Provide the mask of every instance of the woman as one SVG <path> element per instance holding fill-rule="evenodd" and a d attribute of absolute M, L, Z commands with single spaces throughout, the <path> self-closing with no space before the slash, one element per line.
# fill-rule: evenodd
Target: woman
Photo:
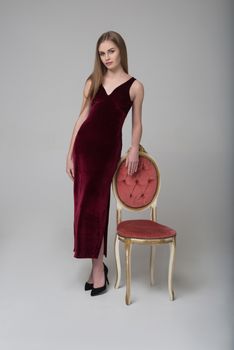
<path fill-rule="evenodd" d="M 85 290 L 91 290 L 91 297 L 105 292 L 108 281 L 108 268 L 103 262 L 103 255 L 107 256 L 107 236 L 108 228 L 111 182 L 121 156 L 122 142 L 122 127 L 126 116 L 132 106 L 132 131 L 131 146 L 125 163 L 128 168 L 128 174 L 132 175 L 137 171 L 139 155 L 139 146 L 142 133 L 141 113 L 144 94 L 143 84 L 128 74 L 127 52 L 125 43 L 121 35 L 113 31 L 108 31 L 100 36 L 96 45 L 96 54 L 93 72 L 87 79 L 83 91 L 83 100 L 80 114 L 73 131 L 66 163 L 66 172 L 73 181 L 74 205 L 74 258 L 92 258 L 92 270 L 88 280 L 85 284 Z"/>

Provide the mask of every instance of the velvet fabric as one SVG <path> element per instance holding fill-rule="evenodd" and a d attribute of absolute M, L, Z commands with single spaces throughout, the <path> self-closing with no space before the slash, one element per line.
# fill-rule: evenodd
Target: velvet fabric
<path fill-rule="evenodd" d="M 117 226 L 118 235 L 126 238 L 149 239 L 162 239 L 171 237 L 176 236 L 176 231 L 173 229 L 167 226 L 163 225 L 151 220 L 137 219 L 139 220 L 127 220 L 120 222 Z"/>
<path fill-rule="evenodd" d="M 121 156 L 122 144 L 122 127 L 126 117 L 132 105 L 129 93 L 130 87 L 136 78 L 131 77 L 108 94 L 102 84 L 91 103 L 88 116 L 79 129 L 74 143 L 72 155 L 74 164 L 74 183 L 73 187 L 74 201 L 74 241 L 73 256 L 76 258 L 97 258 L 100 250 L 102 240 L 104 237 L 104 255 L 107 256 L 107 239 L 109 215 L 111 182 Z"/>

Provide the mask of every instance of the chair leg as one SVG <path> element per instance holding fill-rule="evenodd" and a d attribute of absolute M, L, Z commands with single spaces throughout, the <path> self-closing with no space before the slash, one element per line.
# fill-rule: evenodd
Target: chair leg
<path fill-rule="evenodd" d="M 172 242 L 168 244 L 170 244 L 170 257 L 169 262 L 168 279 L 168 289 L 170 297 L 170 299 L 172 302 L 175 298 L 175 296 L 172 284 L 172 280 L 174 268 L 175 256 L 175 252 L 176 242 L 175 237 L 174 237 Z"/>
<path fill-rule="evenodd" d="M 116 234 L 115 243 L 115 253 L 116 269 L 116 277 L 115 288 L 119 288 L 121 276 L 121 267 L 120 260 L 119 247 L 119 243 L 118 234 Z"/>
<path fill-rule="evenodd" d="M 155 245 L 151 245 L 150 252 L 150 282 L 152 287 L 155 283 L 154 269 L 155 263 L 155 247 L 156 249 Z"/>
<path fill-rule="evenodd" d="M 126 266 L 126 292 L 125 301 L 128 306 L 131 302 L 131 253 L 132 245 L 130 241 L 128 240 L 126 240 L 125 243 L 125 248 Z"/>

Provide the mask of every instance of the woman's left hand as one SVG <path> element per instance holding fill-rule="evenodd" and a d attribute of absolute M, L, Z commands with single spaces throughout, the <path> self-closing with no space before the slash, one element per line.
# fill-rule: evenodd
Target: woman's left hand
<path fill-rule="evenodd" d="M 139 160 L 139 148 L 134 146 L 133 145 L 128 153 L 125 163 L 125 166 L 128 167 L 128 173 L 129 175 L 133 175 L 133 173 L 137 171 Z"/>

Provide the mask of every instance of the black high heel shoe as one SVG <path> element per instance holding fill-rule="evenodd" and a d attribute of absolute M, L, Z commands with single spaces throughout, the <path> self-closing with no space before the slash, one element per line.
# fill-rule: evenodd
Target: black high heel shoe
<path fill-rule="evenodd" d="M 84 289 L 87 291 L 87 290 L 91 290 L 93 287 L 93 283 L 86 282 L 85 285 Z"/>
<path fill-rule="evenodd" d="M 93 283 L 86 282 L 85 285 L 84 289 L 86 290 L 84 291 L 92 290 L 93 288 Z M 108 273 L 108 268 L 107 267 L 103 262 L 104 266 L 104 271 L 105 269 Z"/>
<path fill-rule="evenodd" d="M 107 276 L 108 272 L 108 270 L 107 266 L 103 263 L 104 267 L 104 271 L 105 279 L 104 285 L 101 287 L 95 288 L 93 287 L 91 291 L 91 296 L 95 296 L 100 294 L 104 292 L 105 291 L 107 287 L 107 282 L 109 285 L 109 281 Z"/>

